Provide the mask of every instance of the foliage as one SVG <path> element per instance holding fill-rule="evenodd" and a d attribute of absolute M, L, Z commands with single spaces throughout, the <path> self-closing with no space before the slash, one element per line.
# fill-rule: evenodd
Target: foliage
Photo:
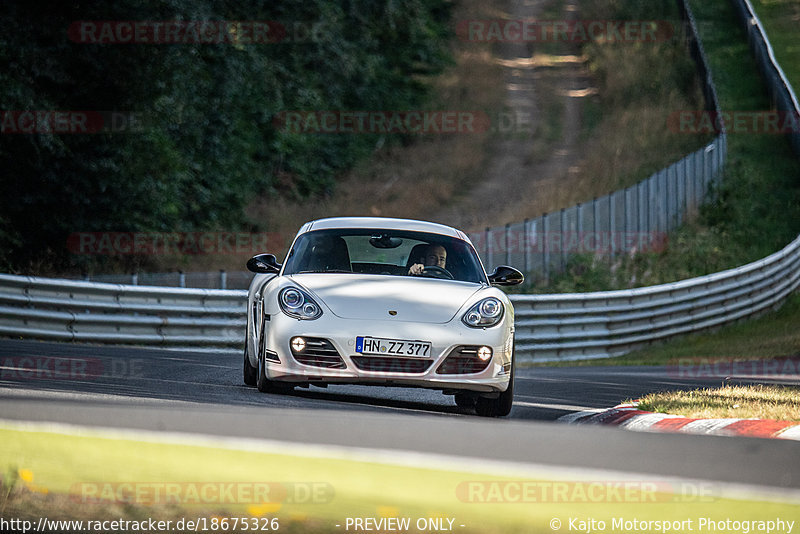
<path fill-rule="evenodd" d="M 4 1 L 0 42 L 0 110 L 85 110 L 135 113 L 141 123 L 139 129 L 89 134 L 3 134 L 0 140 L 0 267 L 20 270 L 44 259 L 58 269 L 76 260 L 66 252 L 67 237 L 74 232 L 103 231 L 185 231 L 199 229 L 238 229 L 246 225 L 242 207 L 254 192 L 302 196 L 330 191 L 338 173 L 385 141 L 376 135 L 340 134 L 300 134 L 280 130 L 273 121 L 278 112 L 290 110 L 400 110 L 422 105 L 426 94 L 425 76 L 441 70 L 447 63 L 449 2 L 412 0 L 389 2 L 311 0 L 300 4 L 258 0 L 244 3 L 183 0 L 40 2 Z M 76 21 L 277 21 L 287 30 L 283 38 L 271 43 L 89 44 L 70 40 L 67 29 Z"/>

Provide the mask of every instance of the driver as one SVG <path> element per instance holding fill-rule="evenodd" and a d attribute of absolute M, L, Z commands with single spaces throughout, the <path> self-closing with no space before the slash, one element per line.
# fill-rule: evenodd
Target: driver
<path fill-rule="evenodd" d="M 422 259 L 424 263 L 416 263 L 411 266 L 408 273 L 410 275 L 421 275 L 425 267 L 430 266 L 435 266 L 443 269 L 445 268 L 447 253 L 446 249 L 441 245 L 436 245 L 432 244 L 427 246 Z"/>

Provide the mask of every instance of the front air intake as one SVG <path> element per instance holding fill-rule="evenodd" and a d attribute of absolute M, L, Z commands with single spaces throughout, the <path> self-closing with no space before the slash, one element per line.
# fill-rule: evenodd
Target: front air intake
<path fill-rule="evenodd" d="M 296 361 L 304 365 L 316 367 L 335 369 L 345 369 L 346 365 L 337 350 L 329 340 L 321 338 L 316 338 L 302 337 L 304 343 L 300 344 L 290 344 L 292 355 Z M 299 346 L 303 346 L 301 350 L 297 350 Z"/>
<path fill-rule="evenodd" d="M 491 357 L 485 360 L 481 359 L 478 354 L 482 346 L 458 346 L 451 350 L 443 362 L 436 371 L 437 374 L 472 374 L 484 371 L 488 366 L 491 360 Z"/>
<path fill-rule="evenodd" d="M 357 356 L 351 356 L 351 359 L 358 369 L 367 371 L 378 372 L 384 372 L 398 374 L 416 374 L 425 372 L 433 363 L 431 360 L 389 357 Z"/>

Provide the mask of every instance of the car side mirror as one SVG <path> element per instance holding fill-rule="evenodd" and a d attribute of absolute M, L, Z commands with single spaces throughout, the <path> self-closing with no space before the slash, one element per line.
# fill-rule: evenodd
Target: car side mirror
<path fill-rule="evenodd" d="M 247 269 L 254 273 L 263 274 L 275 274 L 280 271 L 281 265 L 277 262 L 276 257 L 272 254 L 260 254 L 249 259 L 246 265 Z"/>
<path fill-rule="evenodd" d="M 495 286 L 511 286 L 523 283 L 524 279 L 524 275 L 518 270 L 508 266 L 498 266 L 488 278 L 491 284 Z"/>

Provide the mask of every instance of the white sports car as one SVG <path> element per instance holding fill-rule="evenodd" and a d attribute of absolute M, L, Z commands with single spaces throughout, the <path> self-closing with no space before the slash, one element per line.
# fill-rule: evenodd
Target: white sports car
<path fill-rule="evenodd" d="M 256 274 L 249 288 L 247 329 L 244 356 L 244 382 L 264 392 L 283 392 L 297 386 L 340 384 L 362 384 L 432 388 L 454 396 L 457 406 L 473 406 L 480 416 L 504 416 L 510 412 L 513 399 L 514 355 L 514 310 L 507 296 L 494 286 L 521 284 L 524 276 L 514 268 L 500 266 L 488 277 L 469 238 L 459 230 L 435 223 L 404 219 L 349 217 L 323 219 L 306 223 L 298 233 L 282 266 L 272 254 L 261 254 L 248 261 L 247 267 Z"/>

